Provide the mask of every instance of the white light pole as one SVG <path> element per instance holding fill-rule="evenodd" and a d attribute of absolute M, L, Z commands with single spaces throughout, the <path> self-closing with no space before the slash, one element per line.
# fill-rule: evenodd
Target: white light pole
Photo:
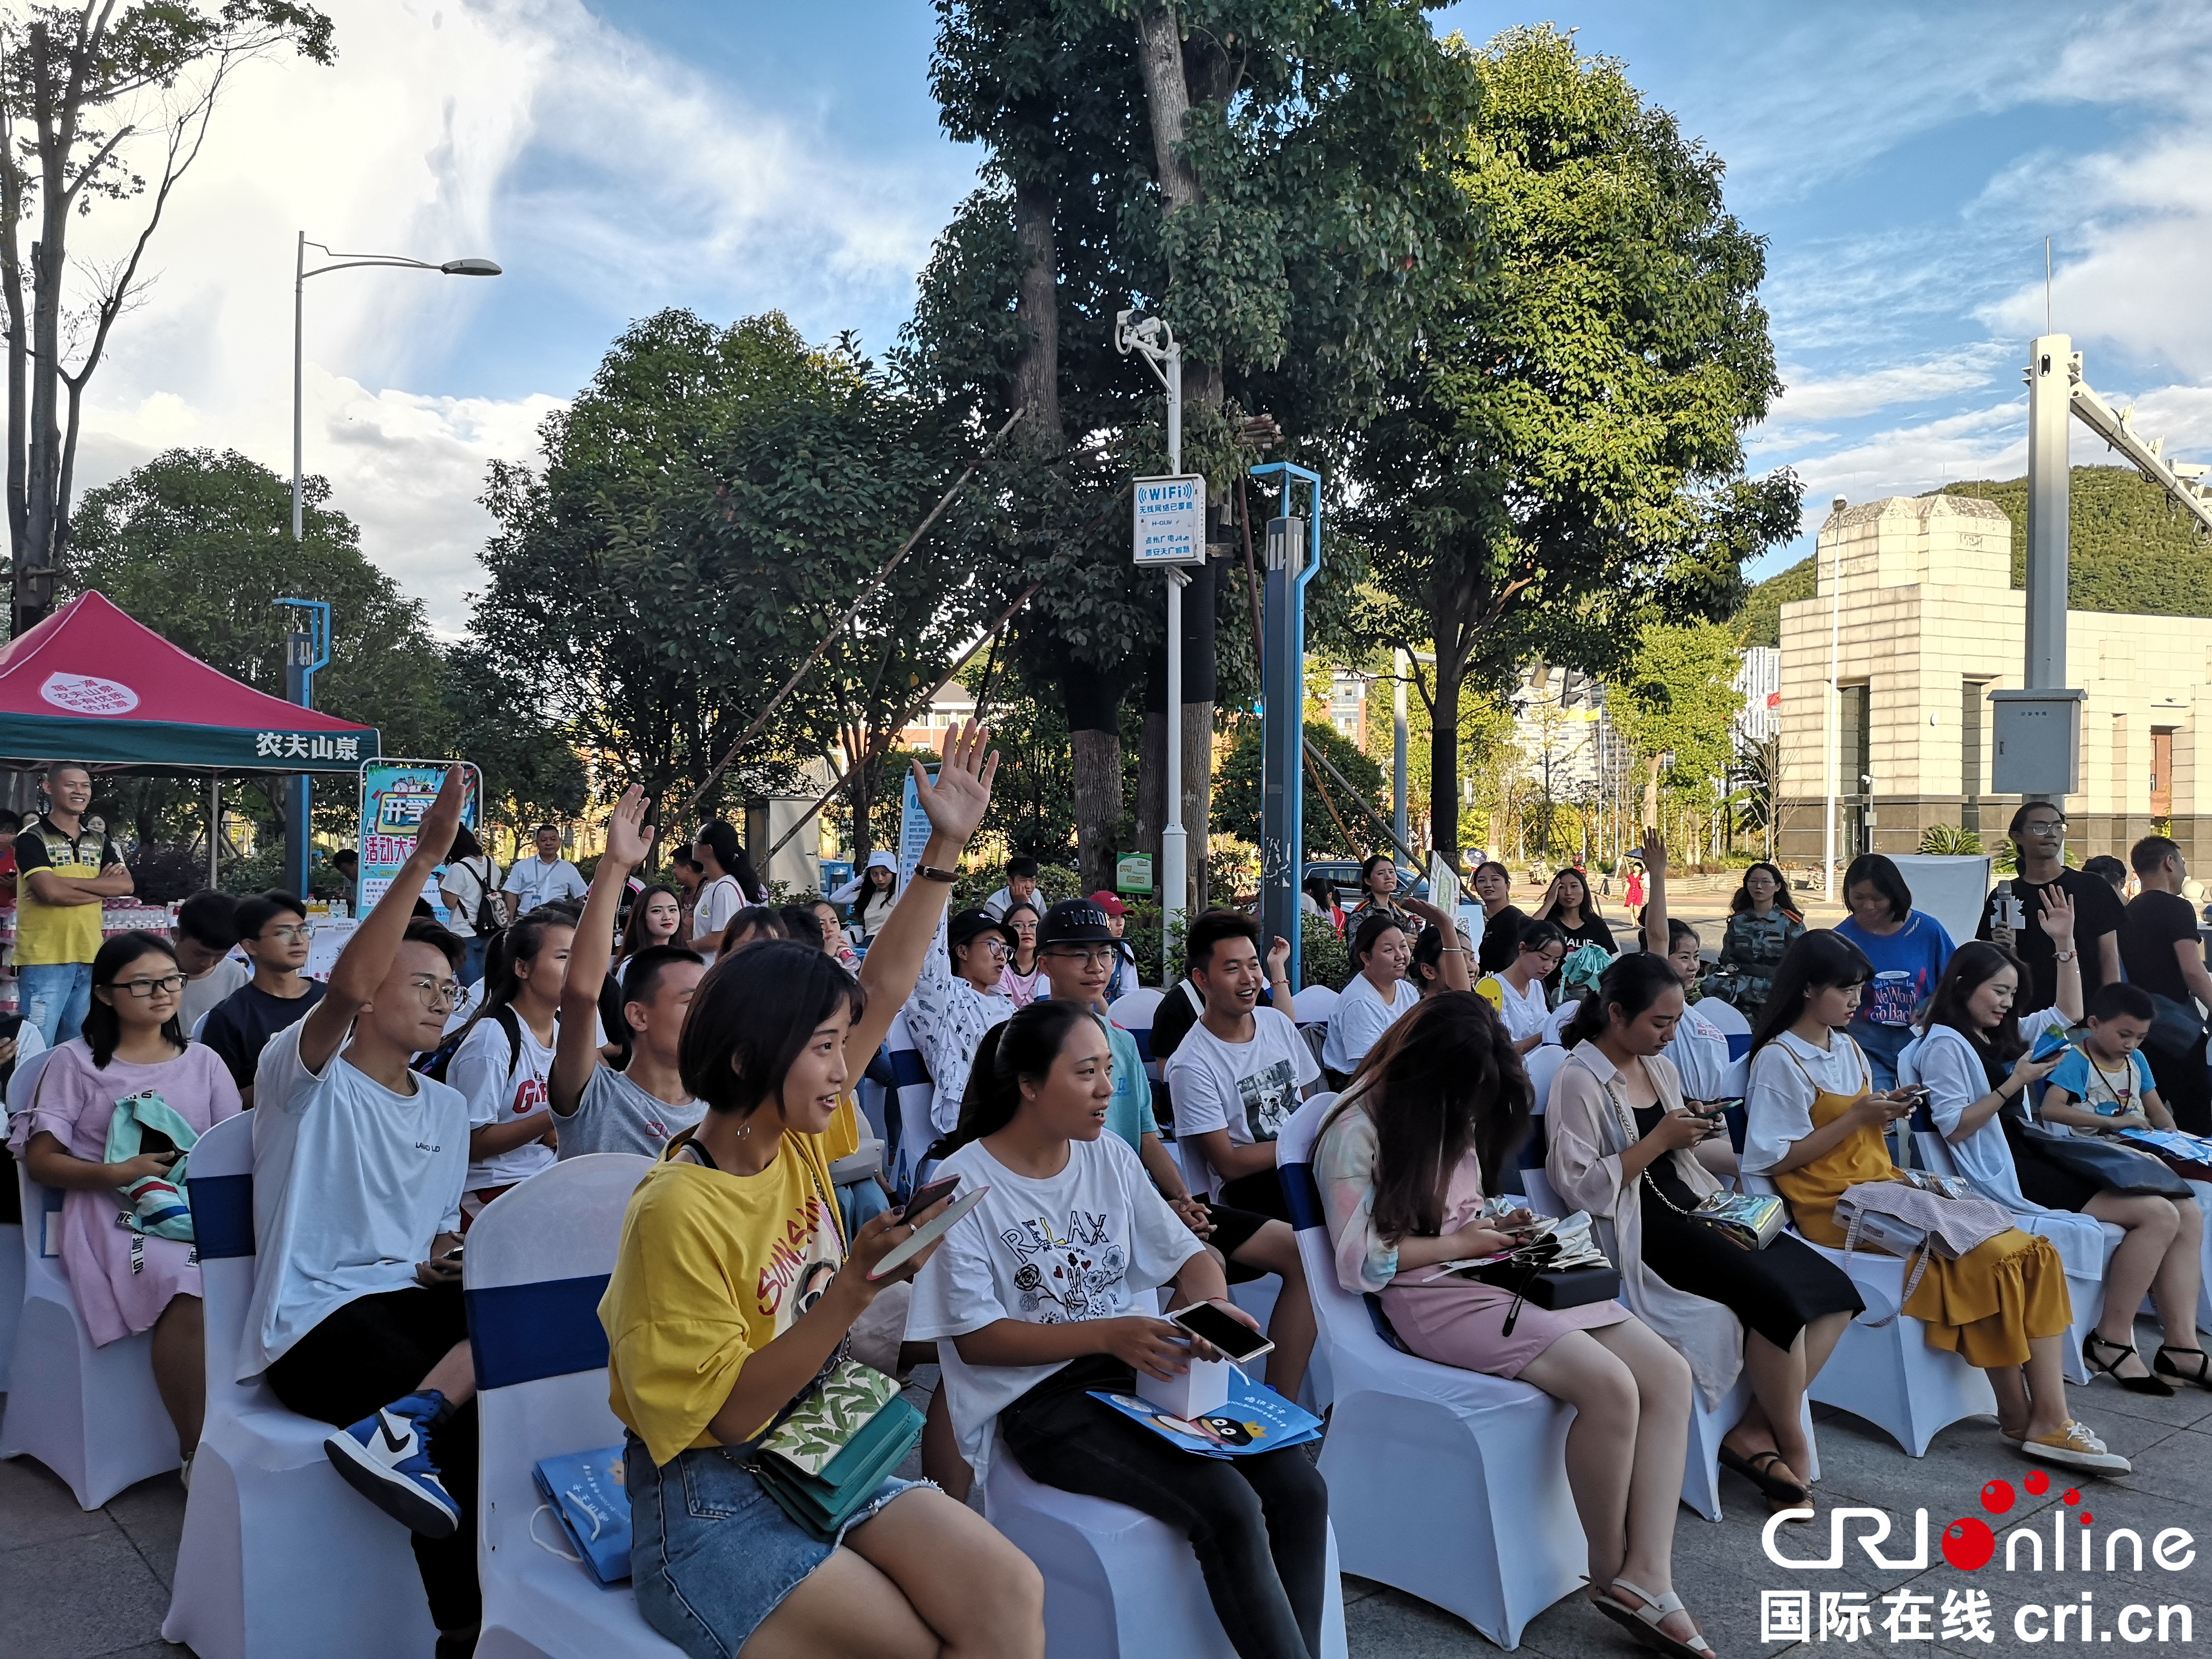
<path fill-rule="evenodd" d="M 382 266 L 424 270 L 454 276 L 496 276 L 502 274 L 501 267 L 489 258 L 462 258 L 434 264 L 402 256 L 337 253 L 321 244 L 309 241 L 302 232 L 299 233 L 295 269 L 293 439 L 292 532 L 295 544 L 303 539 L 302 471 L 302 404 L 304 282 L 309 277 L 356 266 Z M 333 262 L 311 270 L 305 265 L 305 250 L 312 245 Z"/>
<path fill-rule="evenodd" d="M 1835 537 L 1830 574 L 1831 594 L 1830 659 L 1824 709 L 1824 747 L 1826 792 L 1824 832 L 1824 900 L 1834 902 L 1839 759 L 1839 617 L 1842 535 L 1841 516 L 1847 502 L 1840 495 L 1833 500 Z"/>
<path fill-rule="evenodd" d="M 1163 829 L 1160 880 L 1163 949 L 1168 951 L 1176 922 L 1184 912 L 1188 885 L 1186 834 L 1181 814 L 1182 725 L 1182 588 L 1189 579 L 1182 569 L 1166 569 L 1166 774 L 1167 818 Z M 1136 351 L 1163 384 L 1167 397 L 1166 439 L 1169 473 L 1180 475 L 1182 394 L 1180 347 L 1165 319 L 1155 316 L 1133 323 L 1133 311 L 1118 313 L 1114 343 L 1122 356 Z"/>

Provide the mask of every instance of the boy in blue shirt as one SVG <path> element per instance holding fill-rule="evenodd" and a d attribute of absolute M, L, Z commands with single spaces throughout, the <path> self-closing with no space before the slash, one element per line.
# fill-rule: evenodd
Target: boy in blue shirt
<path fill-rule="evenodd" d="M 2172 1117 L 2159 1097 L 2141 1047 L 2156 1012 L 2149 994 L 2130 983 L 2118 982 L 2101 986 L 2087 1000 L 2087 1035 L 2069 1049 L 2049 1079 L 2039 1112 L 2045 1122 L 2092 1133 L 2109 1133 L 2123 1128 L 2174 1128 Z"/>

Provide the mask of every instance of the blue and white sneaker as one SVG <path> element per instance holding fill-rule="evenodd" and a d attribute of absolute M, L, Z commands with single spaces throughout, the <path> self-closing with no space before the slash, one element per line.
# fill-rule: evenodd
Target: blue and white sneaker
<path fill-rule="evenodd" d="M 460 1516 L 458 1504 L 442 1484 L 429 1453 L 430 1425 L 447 1404 L 437 1390 L 425 1390 L 403 1398 L 346 1429 L 332 1432 L 324 1442 L 326 1455 L 342 1477 L 370 1501 L 417 1534 L 432 1539 L 449 1538 L 457 1529 Z"/>

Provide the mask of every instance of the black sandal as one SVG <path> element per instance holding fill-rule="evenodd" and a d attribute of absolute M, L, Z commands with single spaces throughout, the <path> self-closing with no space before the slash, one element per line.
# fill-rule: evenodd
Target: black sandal
<path fill-rule="evenodd" d="M 1771 1474 L 1771 1466 L 1783 1459 L 1778 1450 L 1770 1449 L 1747 1458 L 1722 1444 L 1718 1450 L 1718 1460 L 1722 1465 L 1752 1482 L 1770 1499 L 1786 1501 L 1802 1506 L 1808 1497 L 1808 1490 L 1802 1486 Z"/>
<path fill-rule="evenodd" d="M 2123 1344 L 2101 1338 L 2093 1331 L 2083 1339 L 2082 1359 L 2090 1371 L 2108 1376 L 2127 1391 L 2160 1397 L 2170 1397 L 2175 1393 L 2172 1387 L 2148 1371 L 2141 1376 L 2122 1376 L 2118 1367 L 2129 1357 L 2141 1358 L 2131 1344 Z M 2100 1360 L 2094 1350 L 2100 1347 L 2110 1350 L 2115 1358 Z"/>
<path fill-rule="evenodd" d="M 2154 1358 L 2154 1369 L 2159 1374 L 2212 1390 L 2212 1358 L 2201 1349 L 2180 1349 L 2161 1343 Z M 2196 1363 L 2193 1370 L 2185 1370 L 2167 1359 L 2169 1354 L 2194 1358 Z"/>

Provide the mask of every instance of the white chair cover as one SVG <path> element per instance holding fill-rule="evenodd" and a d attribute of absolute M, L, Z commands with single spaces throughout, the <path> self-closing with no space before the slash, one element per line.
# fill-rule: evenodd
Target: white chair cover
<path fill-rule="evenodd" d="M 594 1154 L 566 1160 L 522 1183 L 483 1212 L 471 1229 L 464 1271 L 479 1385 L 480 1459 L 478 1565 L 484 1605 L 477 1659 L 622 1659 L 625 1656 L 674 1656 L 680 1650 L 647 1626 L 627 1589 L 602 1589 L 586 1567 L 552 1553 L 532 1540 L 532 1520 L 542 1500 L 531 1474 L 538 1459 L 621 1443 L 624 1430 L 609 1408 L 605 1340 L 596 1308 L 615 1261 L 626 1201 L 651 1161 L 632 1154 Z"/>
<path fill-rule="evenodd" d="M 257 1273 L 252 1178 L 253 1115 L 246 1112 L 218 1124 L 193 1147 L 188 1178 L 202 1263 L 208 1407 L 187 1504 L 163 1636 L 207 1659 L 283 1659 L 307 1653 L 337 1659 L 428 1659 L 436 1638 L 406 1531 L 346 1486 L 330 1463 L 322 1446 L 332 1426 L 287 1411 L 261 1379 L 241 1385 L 234 1376 Z"/>
<path fill-rule="evenodd" d="M 1529 1385 L 1423 1361 L 1389 1346 L 1376 1331 L 1361 1299 L 1340 1287 L 1308 1161 L 1314 1133 L 1330 1102 L 1310 1101 L 1280 1130 L 1278 1153 L 1334 1389 L 1334 1405 L 1319 1466 L 1328 1484 L 1346 1570 L 1387 1583 L 1458 1614 L 1500 1646 L 1512 1649 L 1529 1619 L 1577 1589 L 1586 1571 L 1587 1550 L 1564 1475 L 1564 1440 L 1571 1410 Z"/>
<path fill-rule="evenodd" d="M 1339 999 L 1338 992 L 1324 985 L 1311 984 L 1295 993 L 1292 1002 L 1294 1021 L 1300 1025 L 1325 1024 Z"/>

